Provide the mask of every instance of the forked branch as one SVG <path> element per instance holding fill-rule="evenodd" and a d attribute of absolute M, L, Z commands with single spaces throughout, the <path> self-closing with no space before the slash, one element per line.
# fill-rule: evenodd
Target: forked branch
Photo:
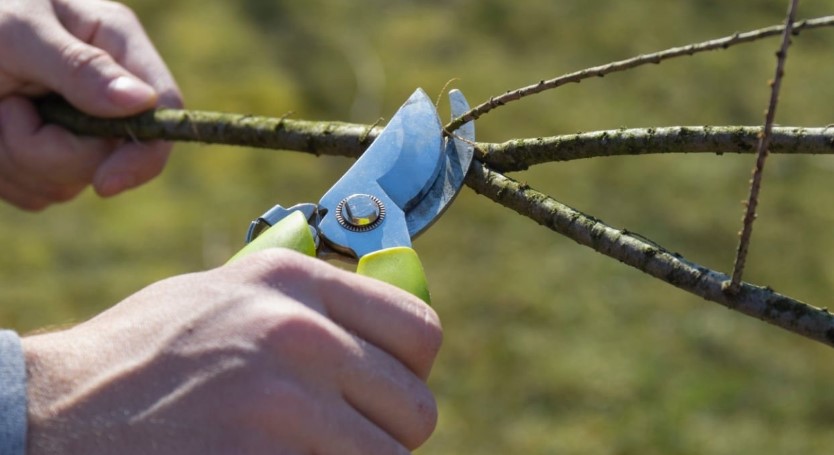
<path fill-rule="evenodd" d="M 798 5 L 798 0 L 790 0 L 780 48 L 776 54 L 777 60 L 774 78 L 770 81 L 771 89 L 771 94 L 766 113 L 765 122 L 758 145 L 756 162 L 752 174 L 748 199 L 745 204 L 745 212 L 734 264 L 731 280 L 725 284 L 725 290 L 730 293 L 735 293 L 739 291 L 742 277 L 745 266 L 756 213 L 763 176 L 765 163 L 769 153 L 769 146 L 781 87 L 788 50 L 791 43 L 792 29 Z"/>

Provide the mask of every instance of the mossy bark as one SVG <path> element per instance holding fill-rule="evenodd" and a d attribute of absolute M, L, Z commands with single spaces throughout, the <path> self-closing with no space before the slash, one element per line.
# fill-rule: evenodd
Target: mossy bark
<path fill-rule="evenodd" d="M 77 134 L 108 137 L 117 137 L 141 141 L 160 139 L 170 141 L 199 142 L 298 151 L 316 154 L 358 157 L 381 131 L 379 127 L 338 122 L 321 122 L 205 111 L 170 109 L 161 108 L 126 118 L 106 119 L 90 116 L 77 110 L 59 98 L 48 97 L 38 102 L 38 110 L 45 121 L 58 124 Z"/>

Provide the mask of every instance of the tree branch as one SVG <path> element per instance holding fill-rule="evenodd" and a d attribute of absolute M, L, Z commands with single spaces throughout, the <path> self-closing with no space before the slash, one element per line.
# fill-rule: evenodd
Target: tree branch
<path fill-rule="evenodd" d="M 764 38 L 781 34 L 785 29 L 785 25 L 776 25 L 771 27 L 740 33 L 736 33 L 730 36 L 648 54 L 589 68 L 564 75 L 548 80 L 542 80 L 535 84 L 509 91 L 499 96 L 491 98 L 445 126 L 445 131 L 453 131 L 469 121 L 477 119 L 495 108 L 516 100 L 570 83 L 578 83 L 586 79 L 603 76 L 648 64 L 658 64 L 663 61 L 682 56 L 691 56 L 697 53 L 719 49 L 726 49 L 734 45 L 756 41 Z M 830 26 L 834 26 L 834 16 L 826 16 L 793 23 L 793 33 L 797 34 L 803 30 Z"/>
<path fill-rule="evenodd" d="M 300 151 L 320 155 L 356 157 L 373 141 L 382 129 L 374 126 L 336 122 L 310 121 L 194 110 L 184 110 L 160 108 L 132 117 L 109 119 L 94 117 L 79 111 L 60 98 L 50 96 L 37 101 L 38 111 L 44 121 L 60 125 L 77 134 L 104 137 L 116 137 L 137 140 L 158 140 L 208 143 Z"/>
<path fill-rule="evenodd" d="M 564 205 L 552 198 L 486 167 L 482 163 L 474 161 L 465 182 L 477 192 L 583 245 L 635 268 L 674 286 L 703 298 L 809 338 L 834 346 L 834 317 L 827 310 L 814 307 L 775 292 L 770 288 L 741 283 L 738 293 L 732 294 L 723 292 L 721 285 L 731 277 L 688 261 L 680 256 L 625 230 L 616 229 L 597 219 Z"/>
<path fill-rule="evenodd" d="M 519 171 L 540 163 L 610 156 L 679 153 L 755 153 L 761 126 L 720 126 L 714 127 L 674 126 L 670 127 L 635 129 L 622 129 L 537 138 L 511 140 L 503 143 L 493 144 L 483 143 L 478 146 L 484 153 L 482 160 L 493 168 L 504 172 Z M 792 127 L 773 127 L 770 145 L 771 153 L 788 154 L 834 154 L 834 127 L 814 128 Z"/>
<path fill-rule="evenodd" d="M 301 120 L 190 110 L 159 109 L 137 116 L 121 119 L 104 119 L 90 116 L 75 109 L 61 99 L 51 98 L 38 101 L 39 112 L 45 121 L 58 124 L 78 134 L 139 140 L 159 140 L 209 143 L 294 151 L 321 155 L 358 157 L 383 128 L 371 125 Z M 477 148 L 482 152 L 481 160 L 493 168 L 502 172 L 519 171 L 540 163 L 609 156 L 675 153 L 754 153 L 761 127 L 757 126 L 675 126 L 657 128 L 609 130 L 547 137 L 511 140 L 503 143 L 476 143 Z M 834 154 L 834 125 L 825 128 L 774 127 L 771 139 L 771 153 L 792 154 Z"/>

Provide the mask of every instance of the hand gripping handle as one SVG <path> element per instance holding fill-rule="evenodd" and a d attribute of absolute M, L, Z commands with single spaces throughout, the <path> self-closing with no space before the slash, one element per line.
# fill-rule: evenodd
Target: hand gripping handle
<path fill-rule="evenodd" d="M 357 270 L 358 274 L 381 280 L 405 290 L 430 304 L 430 298 L 426 278 L 422 265 L 415 251 L 408 247 L 394 247 L 377 251 L 366 255 L 360 258 Z M 316 253 L 315 243 L 306 218 L 301 212 L 294 212 L 283 219 L 256 237 L 229 260 L 231 262 L 249 254 L 271 248 L 279 247 L 288 248 L 315 257 Z"/>

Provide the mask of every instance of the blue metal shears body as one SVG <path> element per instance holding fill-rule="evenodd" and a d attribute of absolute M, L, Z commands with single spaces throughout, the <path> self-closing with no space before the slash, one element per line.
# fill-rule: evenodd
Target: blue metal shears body
<path fill-rule="evenodd" d="M 441 215 L 460 190 L 474 153 L 474 125 L 470 121 L 452 135 L 444 134 L 435 106 L 422 89 L 417 89 L 399 109 L 385 128 L 353 166 L 325 193 L 317 204 L 301 204 L 287 208 L 277 205 L 252 222 L 247 237 L 248 244 L 235 258 L 257 250 L 277 246 L 290 247 L 318 257 L 336 256 L 359 261 L 357 272 L 390 282 L 429 301 L 422 265 L 411 247 L 411 239 L 423 232 Z M 452 118 L 459 117 L 470 109 L 461 91 L 454 90 L 449 93 Z"/>

